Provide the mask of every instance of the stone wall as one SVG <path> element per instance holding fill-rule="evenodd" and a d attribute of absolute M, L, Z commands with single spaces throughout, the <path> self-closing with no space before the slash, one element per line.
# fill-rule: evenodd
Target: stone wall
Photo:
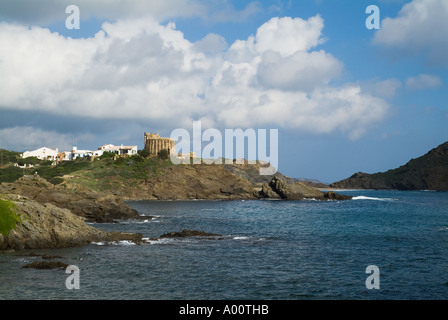
<path fill-rule="evenodd" d="M 145 149 L 149 151 L 151 153 L 149 154 L 157 155 L 159 151 L 163 150 L 167 150 L 170 155 L 174 155 L 175 153 L 175 143 L 173 139 L 160 137 L 160 135 L 151 133 L 146 133 L 145 131 L 144 139 L 145 145 Z"/>

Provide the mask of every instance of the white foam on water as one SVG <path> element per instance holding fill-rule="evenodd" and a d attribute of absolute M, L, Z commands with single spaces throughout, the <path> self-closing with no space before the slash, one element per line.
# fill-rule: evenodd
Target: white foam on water
<path fill-rule="evenodd" d="M 172 238 L 163 238 L 157 239 L 143 238 L 143 241 L 152 245 L 155 244 L 161 244 L 159 245 L 166 244 L 170 244 L 176 241 Z"/>
<path fill-rule="evenodd" d="M 102 242 L 91 242 L 91 244 L 96 245 L 102 246 L 106 244 L 104 241 L 100 241 Z"/>
<path fill-rule="evenodd" d="M 106 245 L 127 246 L 137 245 L 133 242 L 128 240 L 121 240 L 123 241 L 113 242 L 102 241 L 100 242 L 93 242 L 90 244 L 102 246 Z"/>
<path fill-rule="evenodd" d="M 246 236 L 236 236 L 232 238 L 235 240 L 246 240 L 251 238 L 247 236 Z"/>
<path fill-rule="evenodd" d="M 399 199 L 389 198 L 379 198 L 375 197 L 359 196 L 355 196 L 357 197 L 353 197 L 352 200 L 366 200 L 383 201 L 396 201 Z"/>

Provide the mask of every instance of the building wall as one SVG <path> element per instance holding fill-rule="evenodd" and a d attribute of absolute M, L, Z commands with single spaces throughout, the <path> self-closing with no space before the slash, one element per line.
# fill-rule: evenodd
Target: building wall
<path fill-rule="evenodd" d="M 174 155 L 175 153 L 175 141 L 169 138 L 163 138 L 158 135 L 159 134 L 146 133 L 145 131 L 144 139 L 145 145 L 145 149 L 149 151 L 151 155 L 157 155 L 159 151 L 163 150 L 167 150 L 170 155 Z"/>
<path fill-rule="evenodd" d="M 33 151 L 27 151 L 23 153 L 21 157 L 23 158 L 32 157 L 36 157 L 41 160 L 56 160 L 59 153 L 57 149 L 55 150 L 48 148 L 44 147 Z"/>

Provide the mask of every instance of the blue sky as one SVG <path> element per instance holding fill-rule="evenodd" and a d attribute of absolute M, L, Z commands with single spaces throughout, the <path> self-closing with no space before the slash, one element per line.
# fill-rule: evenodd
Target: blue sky
<path fill-rule="evenodd" d="M 23 151 L 44 146 L 66 150 L 76 145 L 79 149 L 94 149 L 106 143 L 136 145 L 143 148 L 143 131 L 158 132 L 168 137 L 175 128 L 191 129 L 193 120 L 201 120 L 204 128 L 279 129 L 279 171 L 291 177 L 317 179 L 329 183 L 345 178 L 359 171 L 373 173 L 397 167 L 448 140 L 448 3 L 443 0 L 332 1 L 328 0 L 284 1 L 177 0 L 165 1 L 115 1 L 113 7 L 105 1 L 18 1 L 6 0 L 0 6 L 0 148 Z M 381 30 L 368 30 L 365 25 L 368 5 L 377 5 L 380 10 Z M 72 3 L 80 8 L 80 29 L 67 29 L 65 8 Z"/>

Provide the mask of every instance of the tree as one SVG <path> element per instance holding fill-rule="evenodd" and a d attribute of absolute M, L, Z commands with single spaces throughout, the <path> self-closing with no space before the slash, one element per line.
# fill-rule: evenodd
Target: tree
<path fill-rule="evenodd" d="M 170 159 L 169 158 L 169 154 L 167 150 L 165 149 L 161 150 L 158 153 L 159 158 L 160 158 L 164 160 Z"/>
<path fill-rule="evenodd" d="M 149 150 L 145 149 L 141 150 L 139 150 L 138 154 L 143 157 L 145 157 L 145 158 L 149 156 L 150 154 Z"/>

